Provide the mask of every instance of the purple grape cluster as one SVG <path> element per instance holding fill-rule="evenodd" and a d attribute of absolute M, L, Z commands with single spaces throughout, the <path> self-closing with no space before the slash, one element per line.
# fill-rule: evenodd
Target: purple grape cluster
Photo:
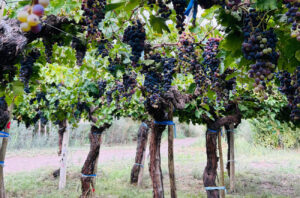
<path fill-rule="evenodd" d="M 250 65 L 249 77 L 255 79 L 255 83 L 252 85 L 255 87 L 254 90 L 257 93 L 266 89 L 266 83 L 265 81 L 273 79 L 279 55 L 276 51 L 277 36 L 272 28 L 267 30 L 263 31 L 265 23 L 259 20 L 261 13 L 257 13 L 255 9 L 251 9 L 249 14 L 246 14 L 244 20 L 244 25 L 243 29 L 244 33 L 244 41 L 242 45 L 242 49 L 245 59 L 255 61 L 255 64 Z"/>
<path fill-rule="evenodd" d="M 176 27 L 179 31 L 179 34 L 183 34 L 181 33 L 183 32 L 185 28 L 183 27 L 185 26 L 184 22 L 185 18 L 185 13 L 184 15 L 187 6 L 187 2 L 184 0 L 172 0 L 172 3 L 174 8 L 176 12 L 176 25 L 177 23 Z"/>
<path fill-rule="evenodd" d="M 97 38 L 102 35 L 101 34 L 100 30 L 98 28 L 99 23 L 105 18 L 105 12 L 106 0 L 83 0 L 82 3 L 82 10 L 84 11 L 83 15 L 85 18 L 84 23 L 85 21 L 86 26 L 84 27 L 87 31 L 87 37 Z"/>
<path fill-rule="evenodd" d="M 292 31 L 295 31 L 292 33 L 292 37 L 297 37 L 297 40 L 300 41 L 300 23 L 299 25 L 300 17 L 300 2 L 297 0 L 285 0 L 284 2 L 286 7 L 288 8 L 288 12 L 286 12 L 286 16 L 288 17 L 287 22 L 291 24 L 292 24 Z"/>
<path fill-rule="evenodd" d="M 219 49 L 220 38 L 209 38 L 208 42 L 207 42 L 205 47 L 204 52 L 202 55 L 203 59 L 202 65 L 204 66 L 204 70 L 205 72 L 210 74 L 211 76 L 215 74 L 219 67 L 220 63 L 220 59 L 216 57 L 219 51 L 218 47 Z"/>
<path fill-rule="evenodd" d="M 123 42 L 128 44 L 131 46 L 132 50 L 132 55 L 130 58 L 134 66 L 138 62 L 145 47 L 146 34 L 142 23 L 138 20 L 135 23 L 134 21 L 132 26 L 129 26 L 125 29 L 123 38 Z"/>
<path fill-rule="evenodd" d="M 36 61 L 40 56 L 40 52 L 35 50 L 34 50 L 31 52 L 21 60 L 21 65 L 20 72 L 19 77 L 20 75 L 20 79 L 24 84 L 24 89 L 25 93 L 29 93 L 30 92 L 28 83 L 33 73 L 33 68 L 34 64 Z"/>
<path fill-rule="evenodd" d="M 290 116 L 293 121 L 295 121 L 299 122 L 300 120 L 300 66 L 298 66 L 296 71 L 292 74 L 286 71 L 281 72 L 278 74 L 278 78 L 280 82 L 280 84 L 279 91 L 284 94 L 287 98 L 289 103 L 289 107 L 291 110 L 291 114 Z"/>
<path fill-rule="evenodd" d="M 173 79 L 173 75 L 175 74 L 176 60 L 175 58 L 167 58 L 164 60 L 163 67 L 163 77 L 162 81 L 163 87 L 163 91 L 166 92 L 171 88 L 171 86 Z"/>

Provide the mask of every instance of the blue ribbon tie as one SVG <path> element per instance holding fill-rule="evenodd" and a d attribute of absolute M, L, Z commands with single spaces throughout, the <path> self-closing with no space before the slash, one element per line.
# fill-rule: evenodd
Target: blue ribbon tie
<path fill-rule="evenodd" d="M 0 166 L 4 167 L 4 161 L 0 161 Z"/>
<path fill-rule="evenodd" d="M 222 187 L 206 187 L 204 188 L 208 191 L 213 190 L 224 190 L 226 193 L 226 187 L 224 186 L 220 186 Z"/>
<path fill-rule="evenodd" d="M 193 18 L 196 19 L 198 9 L 198 5 L 197 0 L 190 0 L 189 4 L 184 14 L 184 15 L 188 16 L 193 8 L 194 8 L 193 13 Z"/>
<path fill-rule="evenodd" d="M 206 129 L 210 132 L 213 133 L 218 133 L 220 131 L 210 129 Z M 221 136 L 223 136 L 222 129 L 221 131 Z"/>
<path fill-rule="evenodd" d="M 135 163 L 135 165 L 140 166 L 143 168 L 144 168 L 144 165 L 137 163 Z"/>
<path fill-rule="evenodd" d="M 82 174 L 82 177 L 96 177 L 98 175 L 94 174 L 88 175 Z"/>
<path fill-rule="evenodd" d="M 154 121 L 155 124 L 162 125 L 173 125 L 174 127 L 174 137 L 176 138 L 177 137 L 176 130 L 176 126 L 174 122 L 172 121 Z"/>
<path fill-rule="evenodd" d="M 0 137 L 6 138 L 10 136 L 10 134 L 6 132 L 0 131 Z"/>

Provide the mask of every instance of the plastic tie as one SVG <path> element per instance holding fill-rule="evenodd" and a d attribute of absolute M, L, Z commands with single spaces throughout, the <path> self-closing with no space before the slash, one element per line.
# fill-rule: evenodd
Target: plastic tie
<path fill-rule="evenodd" d="M 185 12 L 184 11 L 184 15 L 188 16 L 193 9 L 193 18 L 196 19 L 198 9 L 198 5 L 197 0 L 190 0 L 189 4 Z"/>
<path fill-rule="evenodd" d="M 218 130 L 206 129 L 210 132 L 213 133 L 217 133 L 221 132 L 221 136 L 223 136 L 222 130 Z"/>
<path fill-rule="evenodd" d="M 176 130 L 176 126 L 174 122 L 172 121 L 154 121 L 155 124 L 162 125 L 173 125 L 174 127 L 174 137 L 176 138 L 177 137 Z"/>
<path fill-rule="evenodd" d="M 141 125 L 147 128 L 148 128 L 148 125 L 144 122 L 143 121 Z"/>
<path fill-rule="evenodd" d="M 98 175 L 94 174 L 88 175 L 83 174 L 80 176 L 85 177 L 96 177 Z"/>
<path fill-rule="evenodd" d="M 0 131 L 0 137 L 7 138 L 11 135 L 10 134 L 6 132 Z"/>
<path fill-rule="evenodd" d="M 0 161 L 0 166 L 4 167 L 4 161 Z"/>
<path fill-rule="evenodd" d="M 139 166 L 143 168 L 144 168 L 144 165 L 137 163 L 134 164 L 138 166 Z"/>
<path fill-rule="evenodd" d="M 225 190 L 223 191 L 227 192 L 226 189 L 226 187 L 225 186 L 221 186 L 219 187 L 206 187 L 204 188 L 208 191 L 213 190 Z"/>

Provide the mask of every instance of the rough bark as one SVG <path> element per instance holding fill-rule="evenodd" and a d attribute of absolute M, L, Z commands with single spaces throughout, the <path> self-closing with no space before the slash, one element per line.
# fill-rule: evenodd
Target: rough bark
<path fill-rule="evenodd" d="M 110 124 L 104 124 L 102 127 L 98 128 L 92 125 L 91 132 L 89 135 L 90 143 L 90 150 L 83 166 L 81 173 L 85 175 L 91 175 L 95 173 L 97 168 L 96 165 L 97 160 L 99 156 L 101 141 L 102 134 L 104 130 L 110 127 Z M 87 196 L 88 198 L 91 193 L 91 188 L 94 189 L 93 177 L 81 177 L 82 191 L 82 193 L 81 198 L 86 198 Z"/>
<path fill-rule="evenodd" d="M 4 166 L 0 166 L 0 198 L 5 198 L 6 196 L 5 190 L 4 177 Z M 1 147 L 0 152 L 0 161 L 5 161 L 6 151 L 8 142 L 8 138 L 3 138 Z M 8 109 L 9 114 L 9 118 L 6 123 L 5 126 L 4 132 L 10 133 L 10 129 L 7 126 L 11 119 L 12 121 L 12 114 L 14 106 L 13 102 Z"/>
<path fill-rule="evenodd" d="M 227 154 L 227 162 L 226 167 L 229 178 L 230 176 L 230 150 L 231 152 L 230 147 L 230 135 L 231 133 L 227 131 L 230 129 L 228 125 L 225 125 L 226 134 L 228 147 Z"/>
<path fill-rule="evenodd" d="M 146 149 L 148 138 L 149 127 L 149 123 L 147 124 L 141 124 L 141 126 L 139 128 L 137 144 L 136 155 L 135 159 L 135 163 L 132 168 L 131 173 L 131 178 L 130 180 L 131 184 L 137 184 L 138 182 L 138 177 L 141 170 L 142 172 L 142 168 L 141 165 L 144 166 L 144 164 L 142 163 L 144 155 L 146 155 Z"/>
<path fill-rule="evenodd" d="M 161 162 L 160 149 L 162 132 L 164 131 L 165 127 L 166 126 L 160 125 L 154 125 L 152 131 L 152 133 L 150 141 L 150 165 L 149 169 L 151 178 L 152 179 L 153 189 L 153 197 L 156 198 L 164 198 L 163 178 L 162 172 L 161 169 Z"/>
<path fill-rule="evenodd" d="M 64 121 L 60 121 L 59 123 L 58 136 L 59 134 L 58 147 L 59 145 L 58 155 L 61 155 L 62 147 L 63 138 L 63 134 L 65 133 L 67 125 L 67 120 L 62 120 Z"/>
<path fill-rule="evenodd" d="M 206 187 L 212 187 L 216 186 L 216 181 L 218 163 L 217 150 L 217 139 L 218 133 L 210 133 L 208 130 L 206 133 L 206 146 L 207 160 L 207 164 L 204 171 L 203 176 L 203 180 L 205 188 Z M 218 198 L 219 196 L 219 191 L 217 190 L 207 190 L 207 197 L 210 198 Z"/>

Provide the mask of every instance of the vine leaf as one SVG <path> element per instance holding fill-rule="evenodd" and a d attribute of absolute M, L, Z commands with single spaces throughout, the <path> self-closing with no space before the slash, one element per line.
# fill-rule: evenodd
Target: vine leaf
<path fill-rule="evenodd" d="M 150 23 L 154 31 L 161 34 L 163 33 L 163 30 L 168 31 L 166 32 L 170 33 L 170 31 L 167 25 L 166 24 L 166 20 L 164 18 L 160 17 L 156 17 L 153 15 L 151 15 L 150 18 Z"/>
<path fill-rule="evenodd" d="M 300 61 L 300 50 L 297 50 L 295 54 L 295 58 L 299 61 Z"/>
<path fill-rule="evenodd" d="M 277 1 L 275 0 L 257 0 L 257 1 L 256 5 L 258 9 L 263 10 L 272 10 L 277 8 Z"/>
<path fill-rule="evenodd" d="M 123 2 L 113 3 L 106 5 L 105 9 L 107 12 L 110 11 L 115 10 L 119 8 L 124 6 L 126 2 L 125 1 Z"/>

